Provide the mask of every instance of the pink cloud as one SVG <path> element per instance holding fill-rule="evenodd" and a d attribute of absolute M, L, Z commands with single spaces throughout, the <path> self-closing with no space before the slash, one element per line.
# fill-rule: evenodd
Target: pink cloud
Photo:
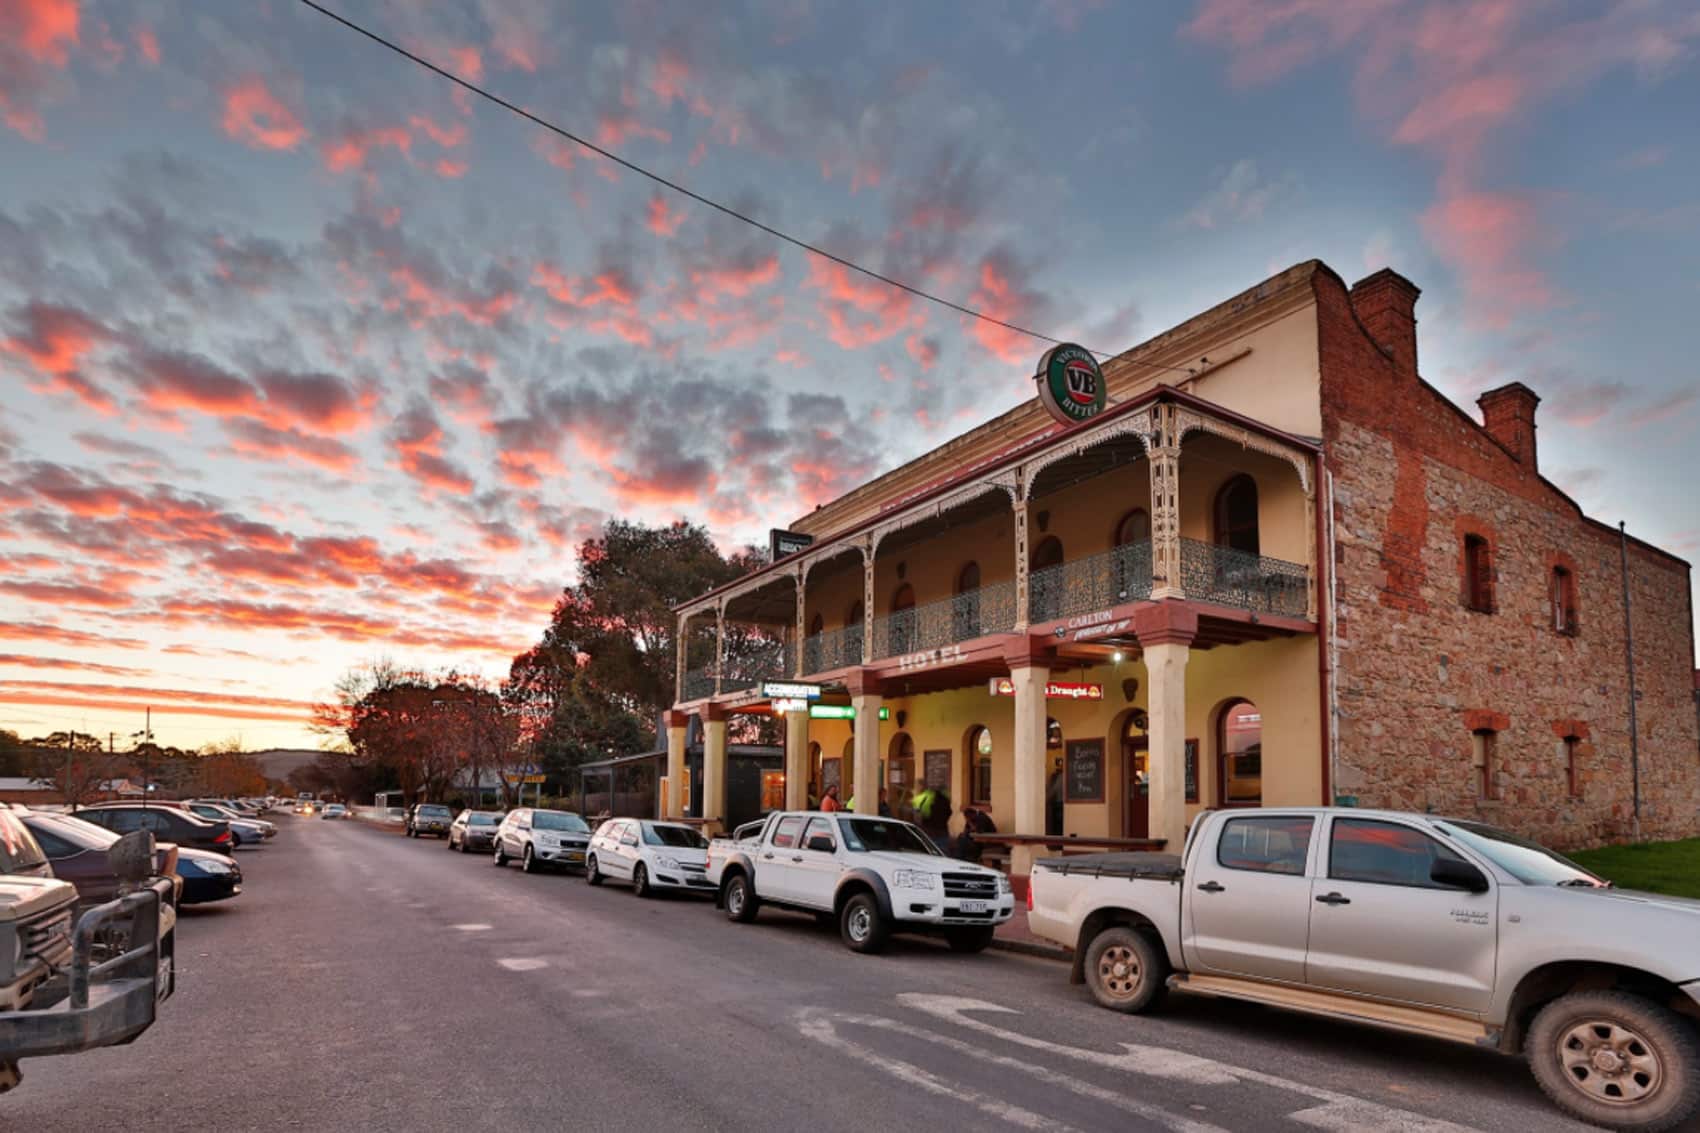
<path fill-rule="evenodd" d="M 469 168 L 468 162 L 443 158 L 436 162 L 434 168 L 438 175 L 448 179 L 457 179 L 465 175 Z"/>
<path fill-rule="evenodd" d="M 24 358 L 36 369 L 39 379 L 30 385 L 36 392 L 69 394 L 102 415 L 110 415 L 117 410 L 113 399 L 79 371 L 82 357 L 112 336 L 105 326 L 77 309 L 32 302 L 22 310 L 22 330 L 10 337 L 0 339 L 0 352 Z"/>
<path fill-rule="evenodd" d="M 362 129 L 352 127 L 323 142 L 320 147 L 322 159 L 327 170 L 337 172 L 364 168 L 369 154 L 375 149 L 392 148 L 405 155 L 411 152 L 412 137 L 406 128 L 399 126 L 388 126 Z"/>
<path fill-rule="evenodd" d="M 308 131 L 293 111 L 266 87 L 263 78 L 251 76 L 224 91 L 223 129 L 227 135 L 255 149 L 293 150 L 308 136 Z"/>
<path fill-rule="evenodd" d="M 79 9 L 76 0 L 15 0 L 0 7 L 0 40 L 15 44 L 35 62 L 63 68 L 69 61 L 69 48 L 79 45 Z"/>
<path fill-rule="evenodd" d="M 821 292 L 820 307 L 828 322 L 828 337 L 841 348 L 852 350 L 884 341 L 900 333 L 920 328 L 926 320 L 911 295 L 887 284 L 855 274 L 842 265 L 817 257 L 811 257 L 809 285 Z"/>
<path fill-rule="evenodd" d="M 657 236 L 670 237 L 675 234 L 685 218 L 685 212 L 670 212 L 665 198 L 658 192 L 650 198 L 646 207 L 646 225 Z"/>
<path fill-rule="evenodd" d="M 979 272 L 979 284 L 970 301 L 970 305 L 993 318 L 1022 325 L 1031 325 L 1030 319 L 1044 300 L 1035 293 L 1021 290 L 1014 281 L 1016 269 L 1006 258 L 994 252 L 983 259 Z M 1003 362 L 1014 365 L 1031 360 L 1036 342 L 1029 336 L 980 319 L 974 319 L 969 328 L 973 337 L 983 348 Z"/>
<path fill-rule="evenodd" d="M 598 121 L 596 140 L 597 144 L 606 148 L 618 147 L 632 137 L 644 138 L 660 143 L 671 142 L 671 134 L 664 129 L 646 124 L 632 114 L 607 114 Z"/>
<path fill-rule="evenodd" d="M 151 65 L 158 65 L 162 59 L 156 33 L 150 27 L 143 25 L 137 27 L 134 32 L 138 52 L 145 61 Z"/>
<path fill-rule="evenodd" d="M 443 148 L 456 148 L 465 143 L 468 136 L 468 130 L 465 123 L 457 122 L 447 126 L 440 125 L 428 116 L 422 115 L 413 115 L 409 120 L 411 127 L 425 134 L 437 145 Z"/>
<path fill-rule="evenodd" d="M 1543 239 L 1535 206 L 1531 198 L 1511 193 L 1469 192 L 1445 195 L 1422 214 L 1422 226 L 1431 243 L 1457 268 L 1466 292 L 1473 297 L 1471 316 L 1490 326 L 1503 328 L 1521 311 L 1551 305 L 1555 294 L 1542 273 L 1526 263 L 1526 250 Z"/>

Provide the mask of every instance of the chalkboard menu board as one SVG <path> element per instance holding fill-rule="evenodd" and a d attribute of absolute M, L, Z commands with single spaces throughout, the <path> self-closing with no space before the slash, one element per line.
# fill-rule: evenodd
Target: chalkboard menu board
<path fill-rule="evenodd" d="M 1103 802 L 1105 798 L 1104 743 L 1103 739 L 1083 739 L 1066 741 L 1066 801 L 1073 803 Z"/>
<path fill-rule="evenodd" d="M 951 752 L 948 748 L 940 750 L 929 750 L 924 752 L 923 785 L 927 788 L 948 793 L 950 784 Z"/>

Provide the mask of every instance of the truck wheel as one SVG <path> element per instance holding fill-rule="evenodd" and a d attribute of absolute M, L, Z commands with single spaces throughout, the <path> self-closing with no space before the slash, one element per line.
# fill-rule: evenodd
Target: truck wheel
<path fill-rule="evenodd" d="M 760 905 L 754 894 L 747 876 L 740 871 L 726 882 L 723 898 L 723 903 L 729 920 L 740 923 L 748 923 L 754 920 Z"/>
<path fill-rule="evenodd" d="M 957 953 L 973 954 L 984 951 L 993 942 L 995 930 L 991 927 L 974 926 L 965 928 L 955 928 L 948 930 L 946 937 L 950 950 Z"/>
<path fill-rule="evenodd" d="M 1156 1005 L 1165 994 L 1168 966 L 1166 958 L 1149 938 L 1129 927 L 1119 926 L 1106 929 L 1093 938 L 1087 949 L 1084 966 L 1087 984 L 1099 1005 L 1124 1013 L 1140 1013 Z"/>
<path fill-rule="evenodd" d="M 840 915 L 840 930 L 843 941 L 852 951 L 868 954 L 882 952 L 890 936 L 890 927 L 881 913 L 878 903 L 872 894 L 864 892 L 855 894 L 846 903 Z"/>
<path fill-rule="evenodd" d="M 587 858 L 586 871 L 585 875 L 587 883 L 592 886 L 599 886 L 603 883 L 604 877 L 599 870 L 596 856 L 592 854 Z"/>
<path fill-rule="evenodd" d="M 1546 1005 L 1535 1018 L 1525 1042 L 1531 1069 L 1542 1089 L 1557 1106 L 1579 1119 L 1614 1129 L 1650 1133 L 1680 1125 L 1700 1108 L 1700 1039 L 1692 1024 L 1661 1005 L 1623 991 L 1588 991 L 1568 994 Z"/>

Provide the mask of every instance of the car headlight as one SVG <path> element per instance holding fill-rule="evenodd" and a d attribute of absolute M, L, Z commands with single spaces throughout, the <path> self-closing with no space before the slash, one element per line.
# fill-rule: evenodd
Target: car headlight
<path fill-rule="evenodd" d="M 219 876 L 226 875 L 232 872 L 230 864 L 212 860 L 201 860 L 194 863 L 195 867 L 210 875 Z"/>
<path fill-rule="evenodd" d="M 669 856 L 658 856 L 656 860 L 657 864 L 665 868 L 677 870 L 682 868 L 680 861 L 676 858 Z"/>
<path fill-rule="evenodd" d="M 1012 886 L 1010 880 L 1007 875 L 1000 873 L 996 877 L 997 882 L 998 892 L 1001 895 L 1012 894 Z"/>
<path fill-rule="evenodd" d="M 893 883 L 896 887 L 923 890 L 932 890 L 935 886 L 935 880 L 933 875 L 927 872 L 903 869 L 895 871 L 893 875 Z"/>

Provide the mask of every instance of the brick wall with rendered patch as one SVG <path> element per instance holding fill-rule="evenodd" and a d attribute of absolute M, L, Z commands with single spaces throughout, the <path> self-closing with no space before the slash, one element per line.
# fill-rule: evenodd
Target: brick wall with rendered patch
<path fill-rule="evenodd" d="M 1315 274 L 1327 467 L 1334 483 L 1338 755 L 1334 790 L 1364 805 L 1441 812 L 1499 823 L 1565 848 L 1628 838 L 1633 808 L 1628 689 L 1618 532 L 1588 518 L 1535 467 L 1532 394 L 1515 387 L 1516 412 L 1498 411 L 1499 439 L 1417 377 L 1413 286 L 1391 273 L 1378 273 L 1352 290 L 1325 268 Z M 1642 832 L 1660 838 L 1700 835 L 1700 746 L 1694 702 L 1694 653 L 1689 564 L 1631 539 L 1628 556 L 1637 674 Z M 1489 540 L 1493 612 L 1467 608 L 1461 544 L 1466 532 Z M 1578 628 L 1570 635 L 1555 628 L 1549 592 L 1552 567 L 1561 564 L 1573 570 Z M 1496 723 L 1497 799 L 1481 799 L 1472 729 Z M 1580 796 L 1571 795 L 1564 735 L 1576 733 Z M 1383 350 L 1367 324 L 1389 341 Z"/>

